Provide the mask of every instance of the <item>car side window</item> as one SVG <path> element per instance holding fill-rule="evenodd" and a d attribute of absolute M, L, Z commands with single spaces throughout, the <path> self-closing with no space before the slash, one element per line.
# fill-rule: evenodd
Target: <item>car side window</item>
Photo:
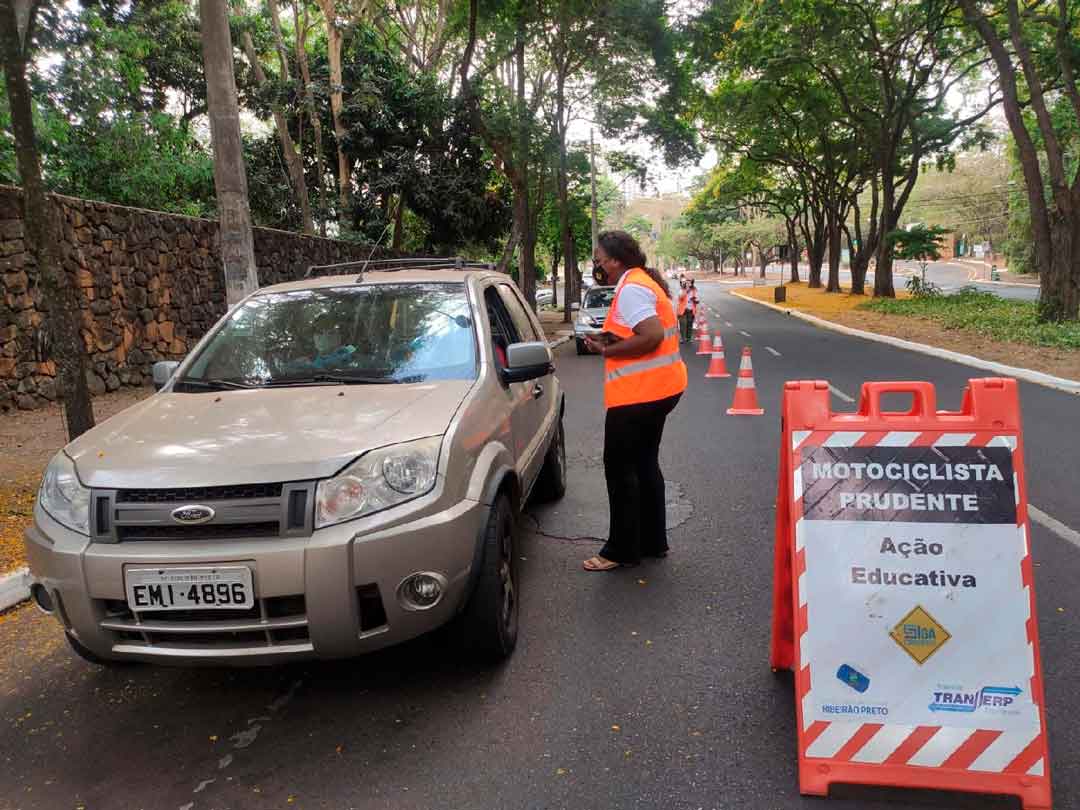
<path fill-rule="evenodd" d="M 497 364 L 502 368 L 507 367 L 507 359 L 506 350 L 509 345 L 520 341 L 514 322 L 508 312 L 498 292 L 494 286 L 488 286 L 484 292 L 484 297 L 488 319 L 490 326 L 493 351 Z"/>
<path fill-rule="evenodd" d="M 499 293 L 514 323 L 520 341 L 537 341 L 543 338 L 538 334 L 524 305 L 514 289 L 509 284 L 498 284 Z"/>

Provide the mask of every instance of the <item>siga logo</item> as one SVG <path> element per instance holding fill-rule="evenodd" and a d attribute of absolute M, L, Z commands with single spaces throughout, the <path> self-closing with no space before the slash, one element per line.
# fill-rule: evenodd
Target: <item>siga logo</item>
<path fill-rule="evenodd" d="M 176 508 L 171 512 L 171 516 L 174 522 L 186 525 L 197 525 L 209 522 L 215 517 L 215 510 L 210 507 L 201 505 L 186 505 Z"/>
<path fill-rule="evenodd" d="M 944 691 L 934 692 L 934 700 L 929 706 L 930 711 L 937 712 L 941 711 L 967 713 L 973 713 L 982 707 L 994 709 L 1006 709 L 1013 704 L 1023 690 L 1018 687 L 985 686 L 977 691 Z"/>

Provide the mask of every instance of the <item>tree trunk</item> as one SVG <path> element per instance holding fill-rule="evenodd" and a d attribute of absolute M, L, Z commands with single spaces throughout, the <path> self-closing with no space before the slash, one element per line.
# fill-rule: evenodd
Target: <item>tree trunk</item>
<path fill-rule="evenodd" d="M 329 67 L 330 99 L 331 114 L 335 135 L 338 160 L 339 206 L 338 217 L 340 226 L 344 229 L 349 228 L 351 189 L 351 173 L 349 161 L 343 147 L 347 131 L 342 121 L 343 97 L 343 79 L 341 58 L 342 46 L 342 35 L 336 21 L 336 0 L 318 0 L 325 18 L 327 33 L 327 47 Z"/>
<path fill-rule="evenodd" d="M 895 290 L 893 284 L 893 245 L 888 237 L 896 227 L 898 219 L 898 214 L 895 210 L 895 197 L 893 179 L 887 172 L 882 185 L 882 201 L 880 239 L 878 246 L 875 273 L 874 296 L 895 298 Z"/>
<path fill-rule="evenodd" d="M 290 133 L 287 120 L 280 105 L 274 104 L 271 108 L 290 183 L 297 198 L 301 210 L 303 233 L 314 234 L 314 227 L 303 162 Z M 243 35 L 244 49 L 251 64 L 257 82 L 260 88 L 265 88 L 269 82 L 258 56 L 250 33 L 245 31 Z M 282 55 L 283 66 L 288 67 Z M 277 0 L 270 0 L 271 7 Z"/>
<path fill-rule="evenodd" d="M 561 252 L 559 244 L 557 242 L 554 247 L 551 266 L 553 301 L 553 305 L 557 308 L 557 286 L 558 268 L 561 257 Z"/>
<path fill-rule="evenodd" d="M 230 307 L 259 287 L 254 256 L 247 183 L 241 144 L 238 103 L 233 68 L 233 54 L 225 0 L 200 0 L 203 55 L 214 162 L 214 175 L 219 214 L 221 252 L 223 257 L 227 302 Z"/>
<path fill-rule="evenodd" d="M 0 0 L 0 42 L 18 170 L 23 189 L 21 203 L 24 239 L 35 261 L 42 302 L 45 306 L 51 356 L 56 367 L 58 395 L 63 405 L 69 441 L 93 427 L 95 423 L 88 385 L 86 348 L 78 331 L 83 319 L 75 287 L 62 266 L 59 254 L 60 236 L 54 203 L 45 194 L 35 138 L 30 87 L 25 72 L 29 54 L 35 11 L 34 5 L 16 0 Z"/>
<path fill-rule="evenodd" d="M 309 65 L 306 52 L 306 39 L 308 27 L 308 7 L 306 2 L 303 3 L 304 11 L 302 22 L 294 0 L 293 8 L 296 33 L 296 55 L 304 91 L 304 106 L 314 132 L 317 179 L 317 187 L 319 202 L 319 231 L 321 236 L 326 237 L 326 222 L 327 206 L 325 196 L 322 121 L 315 104 Z"/>
<path fill-rule="evenodd" d="M 504 249 L 496 268 L 500 272 L 504 273 L 508 272 L 508 266 L 520 239 L 520 232 L 517 226 L 517 212 L 515 207 L 514 216 L 514 220 L 510 234 L 507 239 Z"/>
<path fill-rule="evenodd" d="M 392 240 L 392 250 L 396 252 L 400 251 L 403 239 L 403 220 L 405 205 L 405 199 L 404 194 L 399 194 L 395 213 L 394 224 L 394 228 Z"/>
<path fill-rule="evenodd" d="M 787 220 L 786 224 L 787 230 L 791 269 L 790 278 L 790 282 L 795 283 L 800 282 L 799 265 L 799 246 L 796 231 L 795 223 L 791 220 Z"/>
<path fill-rule="evenodd" d="M 1060 205 L 1053 213 L 1047 203 L 1039 152 L 1027 127 L 1021 107 L 1017 83 L 1017 72 L 1012 60 L 1012 55 L 993 25 L 982 13 L 974 0 L 959 0 L 964 13 L 986 44 L 994 60 L 1003 97 L 1005 115 L 1015 141 L 1027 191 L 1033 237 L 1033 249 L 1036 269 L 1040 275 L 1039 320 L 1057 322 L 1078 319 L 1078 283 L 1080 279 L 1080 244 L 1077 233 L 1080 217 L 1072 204 L 1064 211 Z M 1060 154 L 1055 155 L 1056 135 L 1040 97 L 1037 112 L 1044 142 L 1054 165 L 1060 164 Z M 1010 9 L 1010 26 L 1016 39 L 1020 36 L 1017 10 L 1014 4 Z M 1064 186 L 1063 178 L 1051 178 L 1052 185 Z M 1071 65 L 1062 61 L 1067 73 L 1071 73 Z M 1042 89 L 1040 85 L 1033 90 L 1041 95 Z M 1066 197 L 1059 188 L 1057 197 Z"/>
<path fill-rule="evenodd" d="M 1077 269 L 1080 264 L 1080 219 L 1074 212 L 1071 217 L 1058 209 L 1050 213 L 1050 230 L 1051 236 L 1050 265 L 1040 276 L 1039 319 L 1051 322 L 1076 321 L 1080 310 L 1080 287 L 1077 283 Z"/>
<path fill-rule="evenodd" d="M 519 277 L 521 288 L 529 305 L 535 310 L 535 291 L 536 287 L 535 266 L 535 255 L 536 235 L 531 216 L 529 171 L 530 157 L 530 112 L 526 91 L 525 55 L 527 30 L 526 9 L 524 4 L 518 7 L 515 40 L 516 62 L 516 97 L 518 108 L 516 161 L 519 184 L 518 197 L 515 201 L 515 214 L 520 217 L 521 249 L 521 260 L 519 264 Z"/>
<path fill-rule="evenodd" d="M 841 292 L 840 280 L 841 232 L 838 212 L 830 210 L 827 215 L 827 226 L 829 261 L 829 271 L 826 292 Z"/>
<path fill-rule="evenodd" d="M 559 225 L 561 241 L 561 249 L 565 271 L 565 293 L 563 323 L 571 323 L 572 316 L 570 304 L 573 284 L 572 269 L 573 247 L 569 216 L 568 181 L 568 162 L 566 141 L 565 100 L 565 74 L 561 65 L 556 80 L 556 120 L 559 160 L 557 183 L 557 192 L 559 212 Z"/>

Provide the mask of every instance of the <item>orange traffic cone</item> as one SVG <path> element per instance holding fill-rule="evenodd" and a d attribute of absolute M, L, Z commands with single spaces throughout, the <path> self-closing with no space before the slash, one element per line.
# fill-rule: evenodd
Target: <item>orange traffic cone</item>
<path fill-rule="evenodd" d="M 712 353 L 711 346 L 711 342 L 707 328 L 700 332 L 699 337 L 699 345 L 696 354 L 699 355 L 708 355 Z"/>
<path fill-rule="evenodd" d="M 713 338 L 713 342 L 710 365 L 706 374 L 706 378 L 725 378 L 731 376 L 726 368 L 725 356 L 721 336 L 717 335 Z"/>
<path fill-rule="evenodd" d="M 727 415 L 763 415 L 764 411 L 759 405 L 756 394 L 756 390 L 752 368 L 751 351 L 749 347 L 744 347 L 737 381 L 737 385 L 732 406 L 727 411 Z"/>

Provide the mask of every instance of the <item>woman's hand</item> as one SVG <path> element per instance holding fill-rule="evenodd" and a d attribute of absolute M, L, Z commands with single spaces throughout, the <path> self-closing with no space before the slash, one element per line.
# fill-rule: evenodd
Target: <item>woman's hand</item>
<path fill-rule="evenodd" d="M 595 340 L 592 336 L 586 336 L 584 340 L 587 347 L 591 351 L 603 355 L 606 343 Z"/>
<path fill-rule="evenodd" d="M 634 329 L 634 334 L 630 337 L 608 346 L 603 353 L 605 357 L 617 357 L 628 358 L 642 356 L 655 350 L 664 341 L 664 327 L 659 317 L 654 316 L 641 321 Z"/>

